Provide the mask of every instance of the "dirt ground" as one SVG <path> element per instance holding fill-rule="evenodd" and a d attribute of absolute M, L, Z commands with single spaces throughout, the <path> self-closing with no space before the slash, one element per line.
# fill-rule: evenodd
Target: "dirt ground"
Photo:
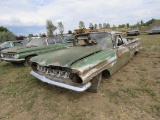
<path fill-rule="evenodd" d="M 136 56 L 115 74 L 109 78 L 102 81 L 100 85 L 100 91 L 97 93 L 93 93 L 87 92 L 79 93 L 57 87 L 41 82 L 28 73 L 32 70 L 28 67 L 24 67 L 23 65 L 14 65 L 10 63 L 4 62 L 0 62 L 0 119 L 5 120 L 159 120 L 160 118 L 160 35 L 147 35 L 143 34 L 135 37 L 143 38 L 141 40 L 143 48 Z"/>

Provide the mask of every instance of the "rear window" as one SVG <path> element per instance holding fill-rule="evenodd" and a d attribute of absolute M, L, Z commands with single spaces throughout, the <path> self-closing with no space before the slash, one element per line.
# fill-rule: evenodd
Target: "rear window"
<path fill-rule="evenodd" d="M 62 38 L 57 38 L 55 39 L 56 43 L 63 43 L 64 42 Z"/>

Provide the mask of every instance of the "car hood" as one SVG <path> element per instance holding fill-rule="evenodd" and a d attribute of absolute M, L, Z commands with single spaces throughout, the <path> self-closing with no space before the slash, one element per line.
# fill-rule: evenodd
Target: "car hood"
<path fill-rule="evenodd" d="M 16 53 L 14 52 L 18 53 L 23 51 L 21 50 L 25 50 L 23 49 L 28 50 L 26 49 L 30 50 L 28 49 L 33 48 L 35 47 L 36 49 L 36 46 L 16 46 L 18 47 L 14 47 L 4 50 L 3 49 L 3 53 Z"/>
<path fill-rule="evenodd" d="M 31 61 L 34 62 L 35 62 L 42 66 L 54 66 L 69 67 L 73 64 L 82 59 L 91 55 L 99 52 L 102 51 L 100 48 L 92 47 L 71 47 L 71 48 L 59 50 L 59 51 L 52 52 L 38 56 L 32 58 Z"/>

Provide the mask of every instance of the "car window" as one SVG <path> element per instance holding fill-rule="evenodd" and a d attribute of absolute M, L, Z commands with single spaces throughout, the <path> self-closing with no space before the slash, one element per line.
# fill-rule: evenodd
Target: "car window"
<path fill-rule="evenodd" d="M 48 38 L 50 39 L 47 39 L 48 44 L 55 44 L 55 39 L 54 39 Z"/>
<path fill-rule="evenodd" d="M 92 33 L 90 34 L 86 34 L 79 36 L 76 37 L 76 45 L 87 46 L 95 46 L 99 47 L 103 49 L 109 48 L 113 48 L 112 35 L 109 33 Z"/>
<path fill-rule="evenodd" d="M 16 46 L 21 46 L 24 45 L 20 42 L 14 42 L 13 45 Z"/>
<path fill-rule="evenodd" d="M 116 42 L 117 46 L 119 46 L 123 44 L 124 44 L 120 36 L 116 36 Z"/>
<path fill-rule="evenodd" d="M 64 43 L 63 39 L 61 38 L 56 38 L 55 40 L 57 45 L 57 43 Z"/>
<path fill-rule="evenodd" d="M 10 42 L 5 42 L 1 44 L 0 47 L 0 48 L 11 47 L 11 46 Z"/>

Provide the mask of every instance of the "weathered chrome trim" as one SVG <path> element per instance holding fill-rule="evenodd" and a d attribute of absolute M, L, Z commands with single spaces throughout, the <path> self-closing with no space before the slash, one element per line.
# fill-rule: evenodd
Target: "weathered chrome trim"
<path fill-rule="evenodd" d="M 14 61 L 12 62 L 18 62 L 26 60 L 23 58 L 19 59 L 11 58 L 1 58 L 1 60 L 8 61 L 12 61 L 10 62 Z"/>
<path fill-rule="evenodd" d="M 64 88 L 78 92 L 82 92 L 86 90 L 90 87 L 91 87 L 91 82 L 89 82 L 81 86 L 77 86 L 71 85 L 66 83 L 58 82 L 52 79 L 52 80 L 48 78 L 46 78 L 46 77 L 41 75 L 37 73 L 32 70 L 30 73 L 30 74 L 34 76 L 40 80 L 47 83 L 60 87 Z"/>

